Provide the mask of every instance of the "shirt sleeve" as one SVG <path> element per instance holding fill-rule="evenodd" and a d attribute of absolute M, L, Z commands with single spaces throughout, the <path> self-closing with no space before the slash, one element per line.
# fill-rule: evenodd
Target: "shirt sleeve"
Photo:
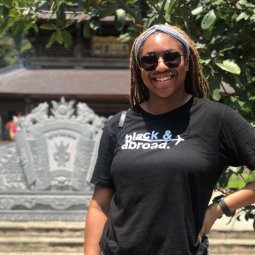
<path fill-rule="evenodd" d="M 248 167 L 251 171 L 255 169 L 255 131 L 254 127 L 236 111 L 229 107 L 227 107 L 222 123 L 221 136 L 221 155 L 223 159 L 228 165 L 233 166 L 239 166 L 244 165 Z"/>
<path fill-rule="evenodd" d="M 114 148 L 115 144 L 113 136 L 109 134 L 108 129 L 107 131 L 107 126 L 105 126 L 101 137 L 98 153 L 98 156 L 94 170 L 90 183 L 103 187 L 114 189 L 114 184 L 111 175 L 111 165 L 113 157 Z"/>

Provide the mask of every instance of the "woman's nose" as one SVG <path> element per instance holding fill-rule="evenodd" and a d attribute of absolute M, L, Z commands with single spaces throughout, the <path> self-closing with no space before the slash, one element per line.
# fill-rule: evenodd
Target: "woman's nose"
<path fill-rule="evenodd" d="M 165 65 L 163 57 L 159 57 L 158 60 L 158 65 L 156 69 L 154 70 L 156 71 L 160 71 L 168 69 L 170 69 Z"/>

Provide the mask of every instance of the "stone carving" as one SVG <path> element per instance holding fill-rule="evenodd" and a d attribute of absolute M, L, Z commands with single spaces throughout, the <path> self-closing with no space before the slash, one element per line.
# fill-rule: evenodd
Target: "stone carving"
<path fill-rule="evenodd" d="M 89 203 L 83 199 L 87 193 L 91 199 L 93 187 L 89 183 L 90 178 L 96 161 L 99 141 L 102 133 L 102 129 L 107 119 L 97 115 L 84 103 L 78 103 L 76 107 L 77 115 L 74 115 L 75 110 L 73 101 L 66 102 L 63 96 L 59 102 L 52 101 L 53 108 L 49 109 L 48 103 L 42 103 L 29 114 L 18 119 L 14 116 L 14 121 L 17 127 L 17 132 L 14 143 L 8 145 L 0 146 L 0 219 L 17 219 L 16 209 L 22 214 L 31 215 L 21 218 L 28 219 L 36 217 L 30 210 L 42 210 L 42 215 L 45 210 L 51 210 L 53 214 L 55 210 L 63 210 L 72 211 L 71 215 L 75 215 L 76 209 L 86 211 Z M 56 196 L 56 192 L 61 192 L 61 195 Z M 73 216 L 69 219 L 78 219 Z M 52 116 L 47 116 L 50 111 Z"/>
<path fill-rule="evenodd" d="M 65 146 L 63 141 L 61 141 L 60 145 L 55 144 L 56 148 L 57 151 L 54 154 L 54 159 L 58 162 L 58 166 L 62 166 L 65 167 L 65 163 L 70 160 L 70 154 L 67 150 L 69 146 L 69 144 L 66 145 Z"/>

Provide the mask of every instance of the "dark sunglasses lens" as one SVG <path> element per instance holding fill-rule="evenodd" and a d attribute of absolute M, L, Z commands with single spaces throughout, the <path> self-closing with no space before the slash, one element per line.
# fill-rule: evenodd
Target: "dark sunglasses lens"
<path fill-rule="evenodd" d="M 146 71 L 151 71 L 155 70 L 158 64 L 158 60 L 156 56 L 143 56 L 141 59 L 141 67 Z"/>
<path fill-rule="evenodd" d="M 169 67 L 170 68 L 175 68 L 179 66 L 181 62 L 181 56 L 179 52 L 173 52 L 169 53 L 166 53 L 164 56 L 164 61 L 165 65 Z"/>

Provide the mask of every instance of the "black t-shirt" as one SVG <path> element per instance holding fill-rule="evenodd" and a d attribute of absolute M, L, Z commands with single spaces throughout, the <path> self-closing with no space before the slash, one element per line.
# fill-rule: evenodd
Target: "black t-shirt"
<path fill-rule="evenodd" d="M 213 189 L 226 166 L 234 166 L 245 165 L 252 171 L 255 167 L 255 132 L 253 128 L 239 113 L 224 105 L 203 99 L 192 97 L 189 101 L 180 107 L 170 112 L 158 115 L 153 115 L 145 112 L 138 104 L 129 110 L 123 128 L 117 128 L 121 112 L 117 114 L 108 121 L 102 135 L 98 157 L 91 183 L 115 190 L 114 195 L 110 203 L 109 215 L 99 245 L 106 255 L 192 255 L 197 253 L 198 248 L 195 244 L 204 219 L 205 212 L 212 194 Z"/>

